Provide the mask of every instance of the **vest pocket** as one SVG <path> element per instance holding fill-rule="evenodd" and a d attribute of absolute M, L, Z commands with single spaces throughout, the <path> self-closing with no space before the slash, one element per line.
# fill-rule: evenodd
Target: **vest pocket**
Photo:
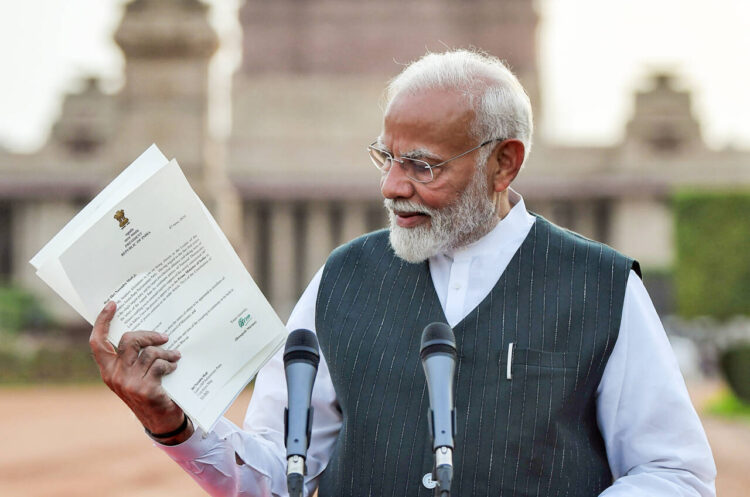
<path fill-rule="evenodd" d="M 578 404 L 576 400 L 576 360 L 570 354 L 523 348 L 514 349 L 509 359 L 507 347 L 502 355 L 499 391 L 501 404 L 505 403 L 505 410 L 500 412 L 496 428 L 496 433 L 504 446 L 503 459 L 507 467 L 503 467 L 501 481 L 505 490 L 522 496 L 545 494 L 547 484 L 566 462 L 570 463 L 571 457 L 570 428 L 565 424 Z M 507 380 L 506 371 L 510 358 L 511 380 Z M 544 488 L 540 488 L 540 481 L 544 482 Z"/>
<path fill-rule="evenodd" d="M 512 352 L 510 356 L 511 367 L 514 368 L 518 365 L 547 368 L 559 369 L 576 368 L 576 361 L 573 355 L 562 352 L 554 352 L 544 351 L 527 348 L 513 348 Z M 506 349 L 505 356 L 505 363 L 507 364 L 509 352 Z"/>

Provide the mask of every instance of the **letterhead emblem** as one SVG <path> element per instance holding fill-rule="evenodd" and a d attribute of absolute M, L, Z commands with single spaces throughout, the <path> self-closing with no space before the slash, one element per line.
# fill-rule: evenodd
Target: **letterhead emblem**
<path fill-rule="evenodd" d="M 129 224 L 129 219 L 126 217 L 123 209 L 116 211 L 114 218 L 115 219 L 119 222 L 119 226 L 121 230 L 122 229 Z"/>

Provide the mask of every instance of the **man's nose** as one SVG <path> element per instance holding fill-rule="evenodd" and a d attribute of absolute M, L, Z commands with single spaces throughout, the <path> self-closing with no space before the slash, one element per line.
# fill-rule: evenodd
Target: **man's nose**
<path fill-rule="evenodd" d="M 384 198 L 395 199 L 400 198 L 409 199 L 414 193 L 414 183 L 407 177 L 401 164 L 394 160 L 389 170 L 382 175 L 381 180 L 381 193 Z"/>

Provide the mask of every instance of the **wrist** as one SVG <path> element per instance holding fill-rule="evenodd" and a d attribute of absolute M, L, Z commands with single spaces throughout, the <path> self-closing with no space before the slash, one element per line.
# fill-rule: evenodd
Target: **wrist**
<path fill-rule="evenodd" d="M 172 430 L 164 432 L 155 433 L 144 426 L 144 431 L 154 440 L 164 445 L 176 445 L 185 441 L 193 434 L 194 430 L 191 420 L 183 412 L 183 418 L 181 424 Z"/>

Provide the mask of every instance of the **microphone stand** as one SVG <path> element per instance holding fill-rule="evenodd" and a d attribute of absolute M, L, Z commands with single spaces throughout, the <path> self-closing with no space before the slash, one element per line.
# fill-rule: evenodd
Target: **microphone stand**
<path fill-rule="evenodd" d="M 287 463 L 288 467 L 287 472 L 287 486 L 290 497 L 302 497 L 303 495 L 304 475 L 306 471 L 304 458 L 298 455 L 293 455 L 288 458 Z"/>
<path fill-rule="evenodd" d="M 450 497 L 450 491 L 453 474 L 452 457 L 452 449 L 449 447 L 439 447 L 435 452 L 435 480 L 437 483 L 434 492 L 435 497 Z"/>

